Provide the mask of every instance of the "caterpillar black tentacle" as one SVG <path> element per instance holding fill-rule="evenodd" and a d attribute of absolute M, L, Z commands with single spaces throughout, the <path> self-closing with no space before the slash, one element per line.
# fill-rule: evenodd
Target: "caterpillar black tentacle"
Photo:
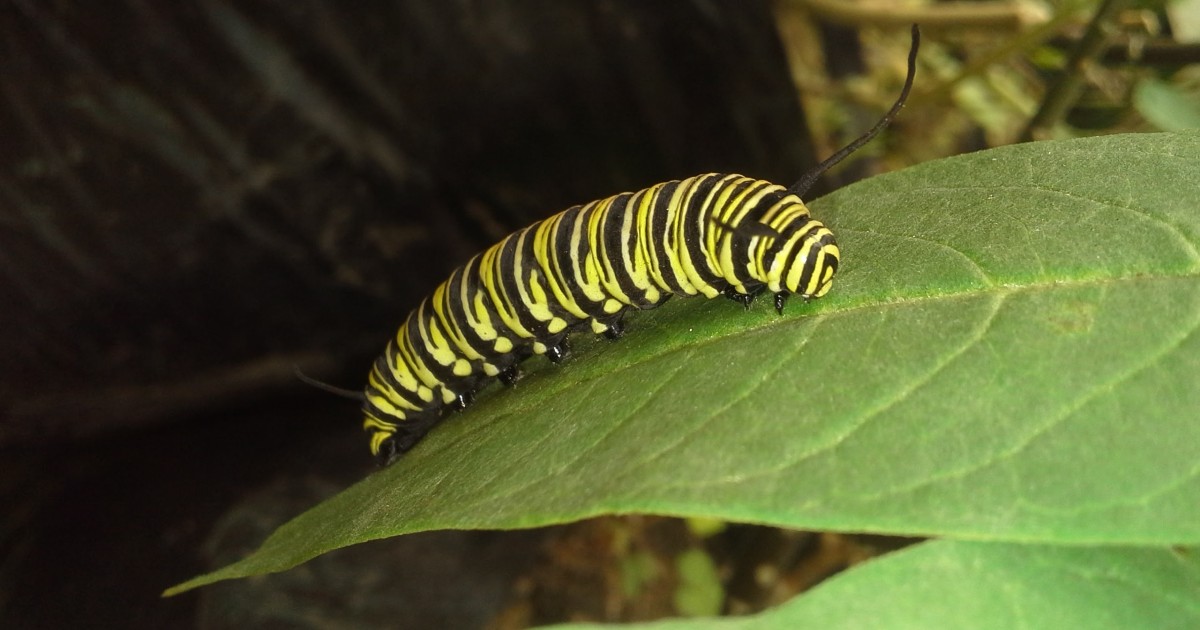
<path fill-rule="evenodd" d="M 625 332 L 622 317 L 627 310 L 654 308 L 675 294 L 712 298 L 723 295 L 748 307 L 756 295 L 769 290 L 780 315 L 790 294 L 808 300 L 828 293 L 841 256 L 831 230 L 810 215 L 800 196 L 820 174 L 881 131 L 900 110 L 914 79 L 919 33 L 914 25 L 908 77 L 900 98 L 880 123 L 788 188 L 737 174 L 703 174 L 575 206 L 510 235 L 459 268 L 412 311 L 370 371 L 364 394 L 364 428 L 370 435 L 370 450 L 386 463 L 411 449 L 448 411 L 469 406 L 477 389 L 493 376 L 510 385 L 519 377 L 519 362 L 538 353 L 557 363 L 568 354 L 568 334 L 584 328 L 614 339 Z"/>
<path fill-rule="evenodd" d="M 338 396 L 362 402 L 366 402 L 366 394 L 362 391 L 344 389 L 310 377 L 303 372 L 297 365 L 293 365 L 293 373 L 296 378 L 307 385 Z"/>

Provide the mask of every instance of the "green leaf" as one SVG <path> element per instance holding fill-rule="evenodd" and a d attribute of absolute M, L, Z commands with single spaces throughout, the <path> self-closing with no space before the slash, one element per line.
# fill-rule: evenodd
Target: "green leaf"
<path fill-rule="evenodd" d="M 533 527 L 611 513 L 645 512 L 805 528 L 1041 543 L 1159 545 L 1200 543 L 1200 133 L 1115 136 L 1017 145 L 929 163 L 859 183 L 813 203 L 811 210 L 838 234 L 844 262 L 831 295 L 806 305 L 796 299 L 782 318 L 763 299 L 747 313 L 724 300 L 679 300 L 629 318 L 630 332 L 618 344 L 579 338 L 574 357 L 558 369 L 536 369 L 512 391 L 491 391 L 475 407 L 447 421 L 408 456 L 286 524 L 245 560 L 172 588 L 170 594 L 219 580 L 284 570 L 326 551 L 369 540 L 430 529 Z"/>
<path fill-rule="evenodd" d="M 1140 115 L 1160 129 L 1168 131 L 1178 131 L 1200 128 L 1200 108 L 1195 95 L 1187 94 L 1174 84 L 1155 78 L 1145 78 L 1138 82 L 1133 93 L 1133 102 Z"/>
<path fill-rule="evenodd" d="M 724 590 L 717 567 L 706 551 L 698 548 L 684 550 L 676 559 L 677 573 L 679 577 L 679 584 L 674 594 L 675 609 L 685 616 L 713 616 L 719 614 L 725 598 Z"/>
<path fill-rule="evenodd" d="M 825 582 L 808 593 L 771 610 L 753 616 L 717 619 L 686 619 L 624 625 L 580 624 L 553 626 L 562 630 L 582 630 L 619 627 L 631 630 L 746 630 L 786 628 L 819 628 L 826 630 L 872 628 L 905 629 L 955 628 L 959 629 L 1074 628 L 1126 630 L 1133 628 L 1200 628 L 1200 565 L 1194 555 L 1162 550 L 1127 548 L 1076 548 L 949 541 L 932 541 L 864 563 Z"/>

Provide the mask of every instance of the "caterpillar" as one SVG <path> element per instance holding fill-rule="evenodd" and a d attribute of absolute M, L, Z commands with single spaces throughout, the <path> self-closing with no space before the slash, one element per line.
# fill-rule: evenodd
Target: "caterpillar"
<path fill-rule="evenodd" d="M 906 82 L 894 106 L 870 130 L 831 156 L 789 188 L 741 175 L 712 173 L 666 182 L 573 207 L 516 232 L 477 255 L 455 271 L 412 311 L 372 367 L 361 398 L 371 452 L 386 465 L 409 450 L 450 411 L 468 407 L 477 389 L 494 377 L 510 385 L 519 377 L 518 364 L 536 354 L 558 363 L 566 356 L 568 334 L 584 328 L 616 340 L 624 332 L 623 316 L 628 310 L 654 308 L 673 295 L 727 297 L 747 306 L 762 291 L 773 293 L 775 307 L 781 314 L 787 297 L 818 298 L 829 292 L 841 255 L 831 230 L 811 216 L 801 197 L 820 174 L 866 143 L 890 123 L 903 105 L 914 80 L 919 31 L 914 24 Z"/>

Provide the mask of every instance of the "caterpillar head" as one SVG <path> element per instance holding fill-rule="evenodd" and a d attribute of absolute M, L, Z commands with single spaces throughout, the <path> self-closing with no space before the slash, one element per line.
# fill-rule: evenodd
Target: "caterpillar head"
<path fill-rule="evenodd" d="M 824 225 L 814 221 L 817 228 L 795 248 L 795 253 L 787 268 L 785 279 L 785 289 L 791 293 L 797 294 L 805 298 L 822 297 L 829 291 L 840 260 L 840 252 L 833 235 Z"/>
<path fill-rule="evenodd" d="M 795 224 L 772 243 L 768 256 L 769 264 L 765 274 L 759 279 L 773 292 L 788 295 L 799 295 L 806 299 L 823 296 L 829 291 L 840 260 L 840 251 L 831 231 L 821 223 L 805 215 L 804 219 Z"/>

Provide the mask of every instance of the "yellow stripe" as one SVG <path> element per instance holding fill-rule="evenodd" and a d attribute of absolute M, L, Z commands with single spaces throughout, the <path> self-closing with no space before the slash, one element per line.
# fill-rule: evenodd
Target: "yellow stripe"
<path fill-rule="evenodd" d="M 680 182 L 673 192 L 670 200 L 666 205 L 666 215 L 664 225 L 664 234 L 660 235 L 664 242 L 664 250 L 667 256 L 665 267 L 660 260 L 655 268 L 655 272 L 662 276 L 670 275 L 672 281 L 666 286 L 678 286 L 682 292 L 688 295 L 695 295 L 697 291 L 690 281 L 679 257 L 679 245 L 682 240 L 677 219 L 680 207 L 686 202 L 692 185 L 699 177 L 694 177 Z"/>
<path fill-rule="evenodd" d="M 659 268 L 659 262 L 655 244 L 657 236 L 652 233 L 653 220 L 652 211 L 666 184 L 662 183 L 649 188 L 641 197 L 637 209 L 637 245 L 640 257 L 646 266 L 645 273 L 648 279 L 653 283 L 646 291 L 645 297 L 649 302 L 658 303 L 662 298 L 662 291 L 669 290 L 670 286 L 663 281 L 663 275 L 655 271 Z"/>
<path fill-rule="evenodd" d="M 418 386 L 417 376 L 412 373 L 407 362 L 396 362 L 403 357 L 398 356 L 403 352 L 402 347 L 407 344 L 403 339 L 406 335 L 408 321 L 400 328 L 395 339 L 394 349 L 396 353 L 386 352 L 386 359 L 389 371 L 395 381 L 406 391 L 414 391 Z M 408 316 L 411 320 L 412 314 Z"/>
<path fill-rule="evenodd" d="M 433 389 L 441 384 L 428 368 L 416 350 L 409 341 L 406 328 L 401 330 L 397 338 L 399 342 L 397 350 L 400 358 L 406 365 L 418 382 L 415 386 L 408 389 L 416 394 L 422 401 L 429 402 L 433 400 Z"/>
<path fill-rule="evenodd" d="M 772 282 L 771 272 L 768 266 L 766 259 L 776 241 L 775 237 L 762 237 L 754 240 L 750 249 L 747 265 L 755 279 L 761 282 L 768 283 Z M 770 219 L 782 211 L 786 207 L 795 203 L 795 197 L 790 195 L 783 197 L 765 212 L 761 221 L 773 229 L 780 230 Z M 774 278 L 774 282 L 778 285 L 778 278 Z"/>
<path fill-rule="evenodd" d="M 675 230 L 676 236 L 676 244 L 679 248 L 680 265 L 694 291 L 692 293 L 698 292 L 709 298 L 717 297 L 720 292 L 704 281 L 689 255 L 687 250 L 689 246 L 684 237 L 685 233 L 685 222 L 690 221 L 697 221 L 700 241 L 705 241 L 706 226 L 702 216 L 711 205 L 714 194 L 721 189 L 719 183 L 703 199 L 697 198 L 694 184 L 689 190 L 680 207 L 696 207 L 698 212 L 694 214 L 690 213 L 677 212 L 677 218 Z M 711 255 L 703 246 L 699 253 L 701 258 L 707 262 Z M 723 178 L 720 182 L 724 182 L 727 178 Z"/>
<path fill-rule="evenodd" d="M 795 291 L 803 295 L 810 295 L 812 291 L 810 287 L 812 283 L 812 278 L 808 285 L 801 287 L 800 284 L 802 277 L 802 273 L 809 256 L 813 255 L 813 241 L 810 239 L 806 239 L 798 245 L 799 249 L 794 260 L 795 262 L 789 271 L 787 279 L 786 286 L 791 287 L 796 287 Z"/>
<path fill-rule="evenodd" d="M 372 427 L 374 430 L 370 438 L 370 451 L 373 456 L 378 456 L 380 452 L 383 443 L 394 434 L 394 430 L 388 430 L 380 428 L 376 428 Z M 364 429 L 368 428 L 364 422 Z"/>
<path fill-rule="evenodd" d="M 475 265 L 480 256 L 478 255 L 470 260 L 464 268 L 459 280 L 457 287 L 448 287 L 447 291 L 454 290 L 466 316 L 467 324 L 477 336 L 484 340 L 494 339 L 497 334 L 491 323 L 482 300 L 483 296 L 482 292 L 476 292 L 473 296 L 469 290 L 469 279 L 471 268 L 478 269 Z"/>
<path fill-rule="evenodd" d="M 460 356 L 472 361 L 480 361 L 483 357 L 467 340 L 465 334 L 457 324 L 449 299 L 450 293 L 447 281 L 438 286 L 435 290 L 432 300 L 432 307 L 442 329 L 457 349 Z M 464 306 L 470 303 L 463 301 Z M 460 357 L 457 361 L 463 361 Z"/>
<path fill-rule="evenodd" d="M 534 248 L 543 268 L 547 270 L 546 282 L 555 301 L 564 309 L 576 317 L 582 319 L 587 317 L 586 313 L 582 310 L 570 291 L 565 286 L 568 281 L 561 267 L 556 251 L 556 237 L 559 226 L 564 217 L 564 213 L 560 213 L 545 220 L 539 224 L 535 234 Z"/>
<path fill-rule="evenodd" d="M 601 302 L 606 298 L 598 283 L 599 273 L 596 268 L 596 253 L 594 249 L 581 259 L 576 254 L 580 249 L 580 244 L 584 240 L 585 220 L 592 219 L 587 210 L 595 205 L 595 201 L 584 208 L 580 213 L 580 220 L 575 221 L 571 231 L 570 250 L 572 254 L 572 273 L 577 285 L 589 300 L 595 302 Z"/>
<path fill-rule="evenodd" d="M 383 420 L 370 413 L 366 413 L 363 425 L 364 430 L 376 430 L 390 432 L 395 432 L 399 425 L 398 424 Z"/>
<path fill-rule="evenodd" d="M 540 281 L 544 268 L 548 267 L 545 260 L 540 257 L 536 245 L 536 235 L 535 233 L 534 260 L 525 261 L 525 238 L 532 230 L 522 230 L 516 238 L 516 255 L 514 263 L 519 297 L 528 314 L 540 322 L 551 322 L 548 327 L 557 329 L 549 332 L 556 332 L 566 327 L 566 323 L 556 318 L 551 310 L 546 291 Z"/>
<path fill-rule="evenodd" d="M 730 206 L 723 212 L 722 222 L 735 228 L 744 222 L 754 220 L 747 217 L 751 209 L 757 206 L 771 189 L 771 186 L 763 186 L 761 182 L 747 179 L 750 184 L 734 198 L 729 201 Z M 733 246 L 735 235 L 731 230 L 720 229 L 721 239 L 714 249 L 718 255 L 718 263 L 723 277 L 734 285 L 739 292 L 745 293 L 744 287 L 738 279 L 738 273 L 733 256 Z M 750 238 L 747 246 L 746 253 L 752 252 L 755 244 L 763 238 L 755 236 Z M 753 267 L 748 265 L 753 278 Z M 713 234 L 719 231 L 713 229 Z"/>
<path fill-rule="evenodd" d="M 406 411 L 420 411 L 422 408 L 401 396 L 393 390 L 373 372 L 368 377 L 369 385 L 381 392 L 383 396 L 368 396 L 369 400 L 379 408 L 387 413 L 400 419 L 405 419 L 407 415 Z"/>
<path fill-rule="evenodd" d="M 484 301 L 486 297 L 484 290 L 477 290 L 472 298 L 467 289 L 469 284 L 464 280 L 461 285 L 460 293 L 468 318 L 468 324 L 479 337 L 486 341 L 495 340 L 498 336 L 498 332 L 491 322 L 490 315 Z"/>
<path fill-rule="evenodd" d="M 522 326 L 516 314 L 516 306 L 508 299 L 501 281 L 503 271 L 498 268 L 503 247 L 514 236 L 512 235 L 487 250 L 483 255 L 480 267 L 481 277 L 481 283 L 487 291 L 494 307 L 505 326 L 519 336 L 525 338 L 530 338 L 534 335 Z M 500 351 L 498 342 L 496 351 Z"/>
<path fill-rule="evenodd" d="M 821 260 L 822 266 L 821 283 L 818 289 L 814 294 L 814 297 L 822 297 L 829 291 L 832 286 L 831 280 L 835 272 L 835 270 L 828 260 Z M 823 258 L 838 258 L 840 253 L 836 245 L 830 245 L 822 249 Z"/>
<path fill-rule="evenodd" d="M 645 204 L 645 199 L 653 196 L 650 189 L 633 194 L 627 202 L 621 230 L 621 258 L 624 268 L 634 285 L 642 294 L 639 301 L 657 303 L 659 299 L 659 291 L 650 278 L 649 269 L 649 261 L 643 243 L 649 240 L 648 235 L 642 232 L 639 219 Z"/>
<path fill-rule="evenodd" d="M 614 259 L 620 256 L 619 252 L 610 252 L 607 248 L 607 241 L 602 227 L 608 223 L 609 214 L 613 212 L 615 197 L 610 197 L 601 202 L 600 210 L 595 214 L 596 218 L 589 227 L 590 238 L 593 248 L 597 253 L 597 258 L 600 262 L 601 276 L 601 282 L 606 290 L 607 295 L 602 308 L 607 313 L 612 314 L 617 312 L 625 305 L 630 304 L 630 299 L 619 283 L 618 274 L 613 264 Z"/>
<path fill-rule="evenodd" d="M 422 302 L 418 308 L 419 314 L 418 320 L 419 324 L 419 333 L 424 344 L 426 352 L 438 363 L 444 366 L 453 365 L 459 358 L 451 347 L 447 338 L 443 331 L 439 321 L 425 313 L 426 303 Z"/>

